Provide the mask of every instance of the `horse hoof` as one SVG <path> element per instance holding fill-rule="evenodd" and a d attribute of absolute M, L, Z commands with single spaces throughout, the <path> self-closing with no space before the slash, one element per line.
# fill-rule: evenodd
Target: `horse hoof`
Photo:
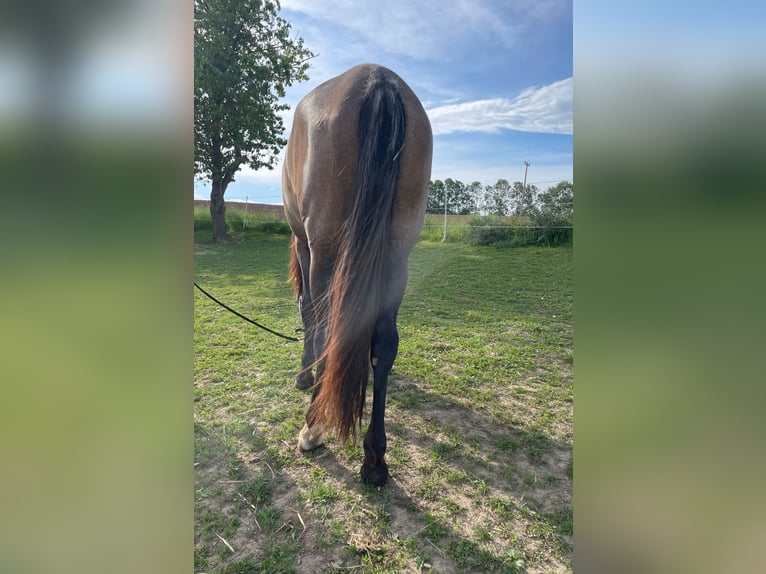
<path fill-rule="evenodd" d="M 314 377 L 310 374 L 306 375 L 298 375 L 295 380 L 294 384 L 296 389 L 301 390 L 307 390 L 311 388 L 314 384 Z"/>
<path fill-rule="evenodd" d="M 301 431 L 300 431 L 298 439 L 298 448 L 303 452 L 308 452 L 324 444 L 323 431 L 323 425 L 320 423 L 310 429 L 306 423 Z"/>
<path fill-rule="evenodd" d="M 385 462 L 382 462 L 376 466 L 371 465 L 366 462 L 363 464 L 360 472 L 363 483 L 381 487 L 385 485 L 389 476 L 388 468 Z"/>

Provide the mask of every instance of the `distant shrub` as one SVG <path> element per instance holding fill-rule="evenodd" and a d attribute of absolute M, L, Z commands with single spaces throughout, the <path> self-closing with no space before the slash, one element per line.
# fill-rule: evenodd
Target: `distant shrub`
<path fill-rule="evenodd" d="M 468 225 L 470 230 L 465 240 L 470 244 L 503 247 L 521 246 L 525 243 L 525 230 L 518 220 L 515 221 L 493 215 L 475 216 L 468 220 Z"/>
<path fill-rule="evenodd" d="M 465 239 L 469 244 L 493 246 L 505 248 L 512 247 L 535 246 L 560 246 L 572 244 L 572 231 L 570 222 L 545 211 L 535 211 L 530 218 L 509 219 L 496 216 L 478 216 L 470 218 L 468 222 L 470 231 Z"/>
<path fill-rule="evenodd" d="M 573 233 L 572 222 L 552 210 L 544 209 L 536 212 L 532 219 L 537 229 L 535 229 L 536 233 L 535 244 L 550 246 L 561 246 L 573 244 Z"/>
<path fill-rule="evenodd" d="M 265 219 L 259 221 L 257 220 L 251 224 L 262 233 L 281 235 L 291 235 L 291 229 L 286 221 L 275 219 L 269 220 Z"/>

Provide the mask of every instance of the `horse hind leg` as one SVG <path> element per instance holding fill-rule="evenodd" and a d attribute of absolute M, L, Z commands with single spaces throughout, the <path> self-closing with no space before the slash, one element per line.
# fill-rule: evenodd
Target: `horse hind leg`
<path fill-rule="evenodd" d="M 308 390 L 314 385 L 315 381 L 312 370 L 315 361 L 313 335 L 314 328 L 310 321 L 309 316 L 313 315 L 310 309 L 306 309 L 311 306 L 301 296 L 299 303 L 304 329 L 304 344 L 301 363 L 301 369 L 296 376 L 294 385 L 297 390 Z"/>
<path fill-rule="evenodd" d="M 365 456 L 360 472 L 363 483 L 378 486 L 384 486 L 389 476 L 388 467 L 384 459 L 387 445 L 384 420 L 387 384 L 388 378 L 398 352 L 399 337 L 396 325 L 396 310 L 392 310 L 383 314 L 377 321 L 373 335 L 371 350 L 371 361 L 374 375 L 373 398 L 371 421 L 363 441 Z"/>
<path fill-rule="evenodd" d="M 315 359 L 314 326 L 315 318 L 309 280 L 310 259 L 310 252 L 308 246 L 302 241 L 295 238 L 295 255 L 299 264 L 301 276 L 301 286 L 298 295 L 298 301 L 304 332 L 304 343 L 301 363 L 302 367 L 295 380 L 295 387 L 300 390 L 306 390 L 314 386 L 314 377 L 311 372 Z"/>
<path fill-rule="evenodd" d="M 314 258 L 311 262 L 313 266 L 309 273 L 312 287 L 311 291 L 313 298 L 309 315 L 311 323 L 310 336 L 307 329 L 304 345 L 304 354 L 311 352 L 311 365 L 317 362 L 313 357 L 321 357 L 324 352 L 326 344 L 326 327 L 327 323 L 326 312 L 326 304 L 319 303 L 327 291 L 332 269 L 330 264 L 322 264 L 320 259 Z M 324 444 L 324 436 L 325 427 L 321 419 L 309 425 L 307 412 L 307 422 L 299 433 L 298 446 L 301 451 L 306 452 L 314 449 Z M 312 393 L 311 404 L 316 399 L 322 383 L 323 361 L 319 361 L 316 365 L 316 377 L 312 379 Z"/>

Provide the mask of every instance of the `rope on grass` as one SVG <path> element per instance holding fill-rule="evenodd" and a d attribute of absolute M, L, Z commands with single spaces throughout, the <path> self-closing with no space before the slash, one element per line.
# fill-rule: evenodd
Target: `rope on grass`
<path fill-rule="evenodd" d="M 195 282 L 194 281 L 194 286 L 210 299 L 233 314 L 250 323 L 276 336 L 280 337 L 289 341 L 298 342 L 304 340 L 301 338 L 297 338 L 282 334 L 267 327 L 249 318 L 233 309 L 220 301 L 206 291 Z"/>

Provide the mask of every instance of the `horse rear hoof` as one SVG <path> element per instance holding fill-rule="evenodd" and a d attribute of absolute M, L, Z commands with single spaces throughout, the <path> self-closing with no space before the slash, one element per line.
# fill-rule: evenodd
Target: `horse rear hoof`
<path fill-rule="evenodd" d="M 385 462 L 383 462 L 376 466 L 370 465 L 367 462 L 363 463 L 360 473 L 363 483 L 381 487 L 385 485 L 389 477 L 388 468 Z"/>
<path fill-rule="evenodd" d="M 306 375 L 298 375 L 295 380 L 295 388 L 299 390 L 307 390 L 311 388 L 314 384 L 314 377 L 310 373 Z"/>
<path fill-rule="evenodd" d="M 320 423 L 310 429 L 306 424 L 299 434 L 298 445 L 299 450 L 303 452 L 308 452 L 324 444 L 323 429 L 323 425 Z"/>

